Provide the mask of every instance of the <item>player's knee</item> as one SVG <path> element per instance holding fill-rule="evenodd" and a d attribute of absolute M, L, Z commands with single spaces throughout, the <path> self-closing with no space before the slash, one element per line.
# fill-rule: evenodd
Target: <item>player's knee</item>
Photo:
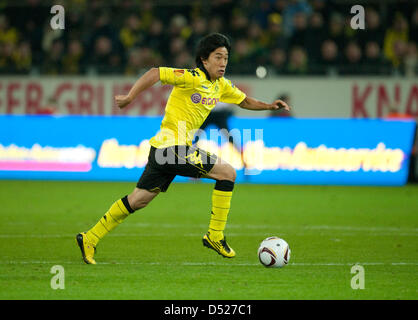
<path fill-rule="evenodd" d="M 135 188 L 135 190 L 128 196 L 128 200 L 130 205 L 132 209 L 136 211 L 137 210 L 145 208 L 152 200 L 156 195 L 155 193 L 151 193 L 141 189 Z"/>
<path fill-rule="evenodd" d="M 142 197 L 138 196 L 140 197 L 133 197 L 131 201 L 130 202 L 131 206 L 134 211 L 145 208 L 151 201 L 152 199 Z"/>
<path fill-rule="evenodd" d="M 235 182 L 237 174 L 236 175 L 236 170 L 229 164 L 225 164 L 225 171 L 224 169 L 222 180 L 228 180 L 234 182 Z"/>
<path fill-rule="evenodd" d="M 237 175 L 236 171 L 231 165 L 232 171 L 232 177 L 231 181 L 234 182 L 235 182 Z"/>

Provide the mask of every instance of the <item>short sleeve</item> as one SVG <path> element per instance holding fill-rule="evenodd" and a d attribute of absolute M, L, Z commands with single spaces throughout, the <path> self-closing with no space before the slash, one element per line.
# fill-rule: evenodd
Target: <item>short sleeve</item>
<path fill-rule="evenodd" d="M 197 86 L 198 81 L 197 77 L 199 76 L 194 70 L 182 69 L 178 69 L 166 67 L 159 67 L 160 76 L 160 80 L 162 84 L 168 84 L 179 87 L 184 88 L 192 88 Z"/>
<path fill-rule="evenodd" d="M 230 80 L 226 79 L 224 79 L 224 84 L 222 94 L 220 98 L 220 101 L 226 103 L 239 105 L 246 97 L 246 94 L 236 87 Z"/>

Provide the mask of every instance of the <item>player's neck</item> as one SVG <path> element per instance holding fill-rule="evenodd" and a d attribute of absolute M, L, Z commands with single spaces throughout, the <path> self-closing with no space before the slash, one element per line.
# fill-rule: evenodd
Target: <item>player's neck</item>
<path fill-rule="evenodd" d="M 214 82 L 218 79 L 211 79 L 209 72 L 203 67 L 199 67 L 199 68 L 205 75 L 207 80 L 209 80 L 210 82 Z"/>

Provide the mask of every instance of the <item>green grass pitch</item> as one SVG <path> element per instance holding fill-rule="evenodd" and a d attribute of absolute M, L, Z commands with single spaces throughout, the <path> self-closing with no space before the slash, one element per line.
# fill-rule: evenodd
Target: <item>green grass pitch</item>
<path fill-rule="evenodd" d="M 235 259 L 226 259 L 202 246 L 201 238 L 206 231 L 209 222 L 212 184 L 201 183 L 173 184 L 166 194 L 161 194 L 146 208 L 131 216 L 99 244 L 96 256 L 97 265 L 84 265 L 74 235 L 88 229 L 97 222 L 113 202 L 131 191 L 136 183 L 25 181 L 0 181 L 0 299 L 85 299 L 186 300 L 263 299 L 267 300 L 290 299 L 418 299 L 418 186 L 392 187 L 290 186 L 237 184 L 235 189 L 228 223 L 225 233 L 230 244 L 238 254 Z M 282 269 L 269 269 L 260 265 L 256 252 L 261 239 L 274 235 L 282 237 L 290 244 L 292 252 L 290 264 Z M 51 289 L 51 268 L 55 265 L 62 265 L 65 271 L 65 289 Z M 352 277 L 351 268 L 356 262 L 364 267 L 365 288 L 354 290 L 351 286 Z"/>

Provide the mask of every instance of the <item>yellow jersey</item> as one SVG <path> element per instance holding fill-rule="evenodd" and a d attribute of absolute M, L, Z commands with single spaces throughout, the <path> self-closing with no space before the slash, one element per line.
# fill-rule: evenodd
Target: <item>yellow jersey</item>
<path fill-rule="evenodd" d="M 229 81 L 223 77 L 212 82 L 208 80 L 204 72 L 198 68 L 194 69 L 180 69 L 161 67 L 159 69 L 161 83 L 174 86 L 166 105 L 165 114 L 160 127 L 160 130 L 150 141 L 151 146 L 158 148 L 163 148 L 175 145 L 192 145 L 195 133 L 201 126 L 215 105 L 219 102 L 234 104 L 239 104 L 245 99 L 246 95 Z"/>

